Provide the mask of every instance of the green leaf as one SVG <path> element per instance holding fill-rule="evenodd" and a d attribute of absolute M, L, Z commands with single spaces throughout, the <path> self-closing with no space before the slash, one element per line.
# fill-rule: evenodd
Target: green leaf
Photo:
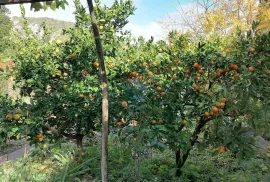
<path fill-rule="evenodd" d="M 33 10 L 33 8 L 35 12 L 40 11 L 42 8 L 43 10 L 43 7 L 41 3 L 39 2 L 35 2 L 37 3 L 32 3 L 30 9 Z"/>
<path fill-rule="evenodd" d="M 57 7 L 56 4 L 56 2 L 53 2 L 50 7 L 53 11 L 55 11 Z"/>
<path fill-rule="evenodd" d="M 13 128 L 10 130 L 14 133 L 18 131 L 20 129 L 17 127 Z"/>
<path fill-rule="evenodd" d="M 214 150 L 216 151 L 212 152 L 212 156 L 216 156 L 220 153 L 219 152 L 218 150 Z"/>
<path fill-rule="evenodd" d="M 158 147 L 159 147 L 163 149 L 167 148 L 166 147 L 166 145 L 162 143 L 159 142 L 157 143 Z"/>

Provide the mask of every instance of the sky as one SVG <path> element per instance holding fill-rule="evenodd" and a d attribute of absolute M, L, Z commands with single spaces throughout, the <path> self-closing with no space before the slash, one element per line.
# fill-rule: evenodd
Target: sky
<path fill-rule="evenodd" d="M 188 8 L 192 0 L 134 0 L 135 6 L 136 8 L 135 15 L 133 15 L 129 18 L 129 22 L 125 28 L 127 30 L 131 30 L 131 31 L 135 37 L 143 36 L 148 40 L 152 35 L 157 39 L 161 39 L 165 36 L 164 31 L 158 22 L 158 21 L 166 19 L 167 15 L 175 13 L 180 4 L 185 10 L 185 7 Z M 74 22 L 75 21 L 73 13 L 74 9 L 73 0 L 68 0 L 69 6 L 65 10 L 59 9 L 55 11 L 50 10 L 44 11 L 35 12 L 30 10 L 30 4 L 25 4 L 26 16 L 31 17 L 46 17 L 53 18 L 61 20 Z M 19 5 L 9 5 L 8 7 L 11 11 L 11 16 L 20 16 L 20 10 Z M 111 3 L 112 5 L 113 0 L 100 0 L 109 7 Z M 86 0 L 82 0 L 82 4 L 86 6 Z"/>

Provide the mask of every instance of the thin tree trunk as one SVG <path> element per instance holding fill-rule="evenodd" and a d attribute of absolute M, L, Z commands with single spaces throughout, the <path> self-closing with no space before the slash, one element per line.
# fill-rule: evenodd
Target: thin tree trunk
<path fill-rule="evenodd" d="M 99 62 L 99 74 L 101 83 L 102 95 L 102 142 L 101 163 L 101 172 L 102 182 L 108 182 L 108 169 L 107 165 L 108 157 L 108 119 L 109 115 L 108 108 L 109 110 L 108 101 L 108 92 L 107 79 L 104 61 L 104 57 L 102 45 L 99 33 L 97 26 L 97 22 L 94 11 L 93 4 L 92 0 L 87 0 L 87 1 L 89 8 L 90 15 L 92 27 L 94 34 L 96 46 Z"/>
<path fill-rule="evenodd" d="M 83 135 L 79 135 L 76 137 L 77 147 L 79 152 L 81 156 L 84 155 L 83 139 Z"/>
<path fill-rule="evenodd" d="M 181 167 L 180 167 L 182 162 L 181 161 L 181 153 L 179 149 L 175 152 L 176 162 L 176 171 L 175 175 L 176 177 L 180 177 L 181 175 Z"/>
<path fill-rule="evenodd" d="M 191 137 L 190 142 L 191 145 L 189 149 L 181 156 L 181 154 L 180 150 L 176 151 L 176 177 L 178 177 L 182 175 L 182 173 L 181 168 L 183 167 L 189 156 L 190 152 L 195 144 L 198 138 L 198 136 L 201 132 L 203 127 L 207 124 L 207 122 L 211 120 L 211 118 L 205 119 L 207 118 L 201 117 L 199 122 L 196 127 Z"/>

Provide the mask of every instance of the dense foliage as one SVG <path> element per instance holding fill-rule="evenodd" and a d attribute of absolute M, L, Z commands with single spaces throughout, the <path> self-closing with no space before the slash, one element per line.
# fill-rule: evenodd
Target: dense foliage
<path fill-rule="evenodd" d="M 175 160 L 176 176 L 192 175 L 188 179 L 193 178 L 204 180 L 217 180 L 220 176 L 200 176 L 183 167 L 194 148 L 198 151 L 198 156 L 205 148 L 207 153 L 201 155 L 211 155 L 215 156 L 221 153 L 229 153 L 227 157 L 250 160 L 255 154 L 254 138 L 246 134 L 250 127 L 259 133 L 266 133 L 270 131 L 269 115 L 267 112 L 269 108 L 270 84 L 270 64 L 269 60 L 270 40 L 270 33 L 258 35 L 255 31 L 259 23 L 253 22 L 252 29 L 247 32 L 239 31 L 228 38 L 223 37 L 195 40 L 188 34 L 173 31 L 168 35 L 169 41 L 159 41 L 155 43 L 153 38 L 147 41 L 142 38 L 132 39 L 131 33 L 122 31 L 123 27 L 128 23 L 127 19 L 134 11 L 132 1 L 115 1 L 111 7 L 103 7 L 99 1 L 95 8 L 99 24 L 99 31 L 102 37 L 106 66 L 108 71 L 110 115 L 110 131 L 113 135 L 118 134 L 119 140 L 123 143 L 114 148 L 126 146 L 127 150 L 122 150 L 123 156 L 144 153 L 154 148 L 175 154 L 175 159 L 170 156 L 168 160 L 163 159 L 159 161 L 155 158 L 150 163 L 147 159 L 141 166 L 136 159 L 134 165 L 145 172 L 145 177 L 134 175 L 135 181 L 141 178 L 148 180 L 149 174 L 155 175 L 162 180 L 168 179 L 173 180 L 172 169 L 172 160 Z M 28 116 L 22 124 L 28 128 L 23 134 L 27 134 L 31 144 L 35 143 L 46 150 L 46 143 L 54 143 L 69 139 L 76 139 L 79 151 L 83 154 L 83 140 L 85 136 L 91 137 L 100 132 L 101 97 L 98 74 L 99 65 L 94 44 L 94 38 L 89 29 L 89 16 L 79 0 L 76 0 L 75 27 L 62 31 L 68 38 L 64 42 L 59 40 L 55 41 L 50 41 L 50 30 L 43 24 L 41 32 L 35 33 L 30 29 L 23 8 L 22 13 L 24 20 L 23 33 L 14 33 L 11 39 L 15 52 L 14 62 L 16 66 L 10 74 L 15 78 L 16 86 L 21 92 L 21 96 L 31 97 L 31 103 L 27 108 Z M 9 126 L 16 136 L 19 129 L 14 130 L 18 123 L 9 123 L 18 112 L 19 105 L 13 104 L 11 100 L 3 97 L 4 107 L 0 109 L 2 119 L 0 124 Z M 125 180 L 138 168 L 124 173 L 125 169 L 111 173 L 111 178 Z M 120 157 L 119 161 L 113 161 L 113 165 L 128 166 L 133 162 L 130 158 Z M 89 162 L 96 159 L 98 147 L 85 152 Z M 97 176 L 99 171 L 94 169 L 97 164 L 93 162 L 85 172 L 89 170 Z M 232 176 L 223 180 L 236 179 Z M 119 154 L 109 153 L 117 158 Z"/>
<path fill-rule="evenodd" d="M 0 55 L 7 49 L 8 45 L 7 41 L 6 39 L 8 35 L 9 35 L 13 25 L 11 20 L 9 16 L 8 16 L 10 13 L 9 9 L 8 9 L 5 7 L 1 7 L 0 12 L 0 23 L 1 27 L 0 32 Z"/>

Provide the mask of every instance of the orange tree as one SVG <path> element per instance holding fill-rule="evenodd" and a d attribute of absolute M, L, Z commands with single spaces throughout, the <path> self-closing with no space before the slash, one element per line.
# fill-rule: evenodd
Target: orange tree
<path fill-rule="evenodd" d="M 22 96 L 31 96 L 31 107 L 30 118 L 32 122 L 29 134 L 32 143 L 39 142 L 43 143 L 65 137 L 71 138 L 77 140 L 78 150 L 83 151 L 82 139 L 86 135 L 91 135 L 93 131 L 100 129 L 101 104 L 101 97 L 98 76 L 98 64 L 93 35 L 89 29 L 90 19 L 79 0 L 75 1 L 76 10 L 75 14 L 76 20 L 75 27 L 64 31 L 68 38 L 65 42 L 59 41 L 47 41 L 50 31 L 44 25 L 42 37 L 38 34 L 33 33 L 27 24 L 27 20 L 24 21 L 24 32 L 25 36 L 14 34 L 14 45 L 16 45 L 17 53 L 15 59 L 15 68 L 13 73 L 16 77 L 16 84 L 21 90 Z M 95 10 L 100 24 L 99 29 L 105 46 L 105 56 L 108 57 L 114 56 L 115 52 L 120 46 L 120 42 L 115 33 L 120 33 L 121 29 L 127 22 L 127 18 L 134 10 L 131 1 L 127 1 L 119 3 L 115 2 L 110 8 L 104 7 L 98 2 Z M 24 18 L 24 10 L 22 14 Z"/>
<path fill-rule="evenodd" d="M 193 147 L 197 142 L 199 150 L 210 145 L 216 146 L 217 150 L 213 151 L 213 155 L 229 150 L 238 157 L 245 157 L 253 155 L 253 139 L 245 135 L 248 126 L 259 130 L 265 127 L 269 127 L 269 122 L 261 119 L 266 114 L 270 103 L 266 100 L 269 96 L 269 62 L 267 58 L 269 54 L 269 34 L 256 36 L 254 29 L 246 34 L 239 33 L 232 38 L 232 42 L 224 42 L 221 38 L 211 41 L 203 40 L 199 43 L 184 36 L 179 36 L 176 32 L 172 32 L 168 43 L 163 41 L 153 44 L 153 40 L 145 41 L 141 38 L 133 44 L 123 49 L 122 55 L 118 59 L 118 63 L 112 70 L 122 78 L 124 83 L 119 86 L 118 98 L 111 103 L 113 108 L 112 112 L 117 113 L 113 119 L 116 126 L 120 127 L 122 135 L 131 143 L 142 143 L 162 149 L 169 146 L 176 154 L 176 176 L 181 175 L 181 169 L 185 163 Z M 137 125 L 133 126 L 135 121 Z"/>
<path fill-rule="evenodd" d="M 14 100 L 10 99 L 7 95 L 0 95 L 0 143 L 4 143 L 7 141 L 9 142 L 10 139 L 20 139 L 21 135 L 25 135 L 26 134 L 25 130 L 27 129 L 26 123 L 27 125 L 27 118 L 25 108 L 20 100 Z"/>

